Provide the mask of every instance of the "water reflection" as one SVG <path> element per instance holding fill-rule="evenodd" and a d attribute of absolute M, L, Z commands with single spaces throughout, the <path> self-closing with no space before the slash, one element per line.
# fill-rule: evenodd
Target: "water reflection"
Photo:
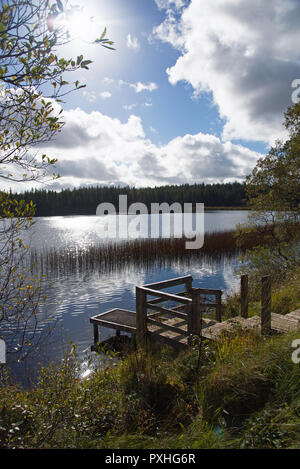
<path fill-rule="evenodd" d="M 75 247 L 82 248 L 107 242 L 103 236 L 104 230 L 104 226 L 107 221 L 106 217 L 90 216 L 63 216 L 59 217 L 52 217 L 36 218 L 35 223 L 30 232 L 30 235 L 27 240 L 32 247 L 40 249 L 45 248 L 58 248 L 62 247 L 75 248 Z M 248 214 L 248 211 L 234 211 L 221 210 L 217 211 L 209 211 L 204 213 L 204 225 L 205 233 L 220 231 L 233 230 L 238 223 L 246 223 Z M 181 235 L 181 217 L 177 215 L 175 215 L 174 234 Z M 147 225 L 149 227 L 157 225 L 156 215 L 146 216 L 148 220 Z M 161 227 L 164 219 L 168 218 L 168 215 L 159 215 L 159 226 Z M 144 238 L 148 236 L 146 229 L 144 234 Z M 195 214 L 190 214 L 191 218 L 195 218 Z M 195 226 L 195 220 L 192 225 Z M 110 216 L 107 218 L 114 218 Z"/>
<path fill-rule="evenodd" d="M 69 341 L 77 345 L 80 354 L 84 357 L 92 342 L 92 329 L 89 320 L 92 316 L 116 307 L 135 310 L 135 286 L 179 276 L 192 274 L 195 287 L 222 289 L 226 292 L 235 291 L 238 287 L 238 279 L 233 275 L 234 267 L 238 264 L 237 257 L 233 255 L 229 257 L 223 255 L 214 260 L 201 257 L 192 258 L 186 263 L 183 258 L 160 263 L 155 262 L 151 265 L 126 263 L 116 270 L 102 271 L 96 266 L 89 270 L 78 270 L 62 272 L 50 269 L 47 273 L 47 281 L 51 284 L 48 290 L 46 302 L 41 305 L 39 313 L 39 331 L 43 331 L 49 325 L 49 321 L 54 321 L 56 325 L 50 341 L 45 341 L 38 357 L 31 357 L 26 364 L 26 368 L 15 365 L 14 370 L 20 377 L 24 370 L 27 376 L 35 375 L 38 368 L 38 363 L 59 359 L 64 355 Z M 103 243 L 103 239 L 99 237 L 99 224 L 103 223 L 100 217 L 82 216 L 72 217 L 53 217 L 38 219 L 31 233 L 31 247 L 40 250 L 51 247 L 71 249 L 75 246 L 86 247 Z M 215 211 L 205 213 L 205 228 L 207 233 L 214 231 L 234 228 L 236 224 L 246 221 L 248 213 L 237 211 Z M 112 332 L 103 328 L 101 332 L 101 339 L 107 339 Z M 84 378 L 88 377 L 90 367 L 86 366 L 82 373 Z"/>

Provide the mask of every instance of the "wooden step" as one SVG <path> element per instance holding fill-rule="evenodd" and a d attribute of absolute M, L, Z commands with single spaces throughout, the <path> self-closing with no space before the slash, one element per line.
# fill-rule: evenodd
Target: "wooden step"
<path fill-rule="evenodd" d="M 206 338 L 212 340 L 216 340 L 221 337 L 225 333 L 227 333 L 239 328 L 246 329 L 255 327 L 255 321 L 249 322 L 249 320 L 241 317 L 235 317 L 220 323 L 217 323 L 203 330 L 202 336 Z"/>
<path fill-rule="evenodd" d="M 298 320 L 300 323 L 300 309 L 298 309 L 296 310 L 291 312 L 284 316 L 288 317 Z"/>
<path fill-rule="evenodd" d="M 290 332 L 294 331 L 299 330 L 300 326 L 300 321 L 297 319 L 291 316 L 287 315 L 282 315 L 274 313 L 271 313 L 271 328 L 280 332 Z"/>

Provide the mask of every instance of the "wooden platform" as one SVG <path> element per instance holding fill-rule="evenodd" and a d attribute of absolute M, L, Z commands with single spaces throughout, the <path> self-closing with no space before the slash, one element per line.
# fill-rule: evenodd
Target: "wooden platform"
<path fill-rule="evenodd" d="M 187 328 L 187 321 L 177 318 L 165 319 L 161 323 L 161 327 L 150 324 L 148 327 L 148 333 L 153 340 L 162 342 L 175 347 L 179 348 L 183 348 L 188 346 Z M 202 321 L 202 326 L 203 330 L 218 323 L 217 321 L 205 318 Z M 164 329 L 164 325 L 178 328 L 182 330 L 182 334 L 169 330 Z"/>
<path fill-rule="evenodd" d="M 90 318 L 90 323 L 97 325 L 102 326 L 120 331 L 131 333 L 136 331 L 136 313 L 133 311 L 122 309 L 116 308 L 97 315 Z"/>
<path fill-rule="evenodd" d="M 254 316 L 247 319 L 240 317 L 230 319 L 207 328 L 202 331 L 202 336 L 207 339 L 214 340 L 220 339 L 224 334 L 232 332 L 238 329 L 246 330 L 255 329 L 259 330 L 261 325 L 261 318 L 258 316 Z M 274 313 L 271 313 L 271 330 L 280 333 L 286 333 L 298 330 L 300 330 L 300 310 L 297 310 L 286 315 L 282 315 Z"/>
<path fill-rule="evenodd" d="M 248 286 L 244 275 L 241 279 L 241 316 L 222 321 L 222 315 L 221 290 L 202 288 L 193 288 L 192 283 L 193 279 L 191 275 L 187 275 L 142 286 L 136 288 L 136 311 L 116 308 L 89 318 L 94 330 L 94 345 L 99 344 L 99 326 L 116 330 L 118 337 L 121 331 L 135 336 L 137 347 L 145 347 L 149 338 L 179 348 L 184 348 L 191 344 L 193 336 L 201 336 L 205 339 L 216 341 L 220 340 L 225 334 L 233 334 L 238 330 L 258 330 L 263 334 L 267 335 L 274 331 L 280 333 L 285 333 L 300 330 L 300 308 L 285 315 L 276 314 L 271 312 L 271 283 L 269 275 L 262 278 L 262 290 L 261 315 L 248 318 Z M 209 311 L 215 310 L 214 319 L 202 318 Z M 174 287 L 180 287 L 179 292 L 174 293 Z M 172 292 L 167 292 L 168 288 L 173 288 Z"/>
<path fill-rule="evenodd" d="M 157 318 L 157 322 L 161 322 L 161 326 L 149 324 L 148 331 L 149 337 L 156 341 L 180 348 L 184 348 L 188 346 L 187 328 L 187 322 L 179 318 L 165 318 L 161 319 Z M 260 316 L 254 316 L 247 319 L 240 317 L 232 318 L 220 323 L 214 320 L 206 318 L 202 318 L 202 337 L 209 340 L 220 340 L 225 334 L 229 334 L 239 329 L 245 330 L 256 329 L 260 328 Z M 97 326 L 102 326 L 116 330 L 134 334 L 136 331 L 136 313 L 133 311 L 116 308 L 90 318 L 90 322 Z M 282 315 L 271 313 L 271 329 L 280 333 L 285 333 L 300 330 L 300 308 L 286 315 Z M 182 333 L 170 330 L 166 330 L 164 326 L 171 326 L 180 329 Z"/>
<path fill-rule="evenodd" d="M 187 340 L 187 321 L 179 318 L 165 318 L 161 321 L 156 317 L 157 322 L 161 322 L 161 326 L 150 324 L 148 328 L 149 336 L 155 340 L 180 347 L 185 347 L 188 345 Z M 97 315 L 90 318 L 90 322 L 97 327 L 100 326 L 116 330 L 134 334 L 136 331 L 136 314 L 134 311 L 116 308 Z M 215 320 L 207 319 L 202 319 L 202 325 L 204 329 L 217 323 Z M 182 333 L 175 332 L 170 330 L 165 330 L 163 325 L 174 327 L 181 329 Z"/>

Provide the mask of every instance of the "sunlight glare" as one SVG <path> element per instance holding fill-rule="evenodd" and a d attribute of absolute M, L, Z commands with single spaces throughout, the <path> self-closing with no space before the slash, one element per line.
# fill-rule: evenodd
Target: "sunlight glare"
<path fill-rule="evenodd" d="M 86 41 L 92 42 L 101 35 L 104 28 L 103 25 L 103 18 L 101 22 L 103 26 L 100 26 L 96 18 L 87 12 L 84 7 L 72 7 L 72 9 L 66 12 L 64 16 L 63 23 L 70 36 L 71 39 L 80 39 Z"/>

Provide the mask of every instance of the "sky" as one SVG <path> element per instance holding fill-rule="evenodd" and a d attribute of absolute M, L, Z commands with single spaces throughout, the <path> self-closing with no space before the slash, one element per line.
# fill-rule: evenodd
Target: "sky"
<path fill-rule="evenodd" d="M 284 139 L 283 114 L 288 105 L 292 105 L 293 84 L 300 79 L 300 57 L 299 40 L 300 0 L 125 0 L 73 0 L 83 8 L 69 27 L 74 40 L 60 51 L 63 56 L 76 56 L 81 54 L 93 61 L 88 71 L 82 70 L 67 78 L 80 80 L 86 87 L 67 96 L 63 104 L 65 127 L 52 143 L 41 151 L 59 159 L 55 169 L 63 176 L 55 181 L 33 186 L 38 188 L 59 189 L 101 184 L 110 185 L 158 186 L 167 184 L 206 183 L 242 181 L 251 171 L 260 157 L 266 154 L 276 139 Z M 107 36 L 115 42 L 115 52 L 91 43 L 107 26 Z"/>

